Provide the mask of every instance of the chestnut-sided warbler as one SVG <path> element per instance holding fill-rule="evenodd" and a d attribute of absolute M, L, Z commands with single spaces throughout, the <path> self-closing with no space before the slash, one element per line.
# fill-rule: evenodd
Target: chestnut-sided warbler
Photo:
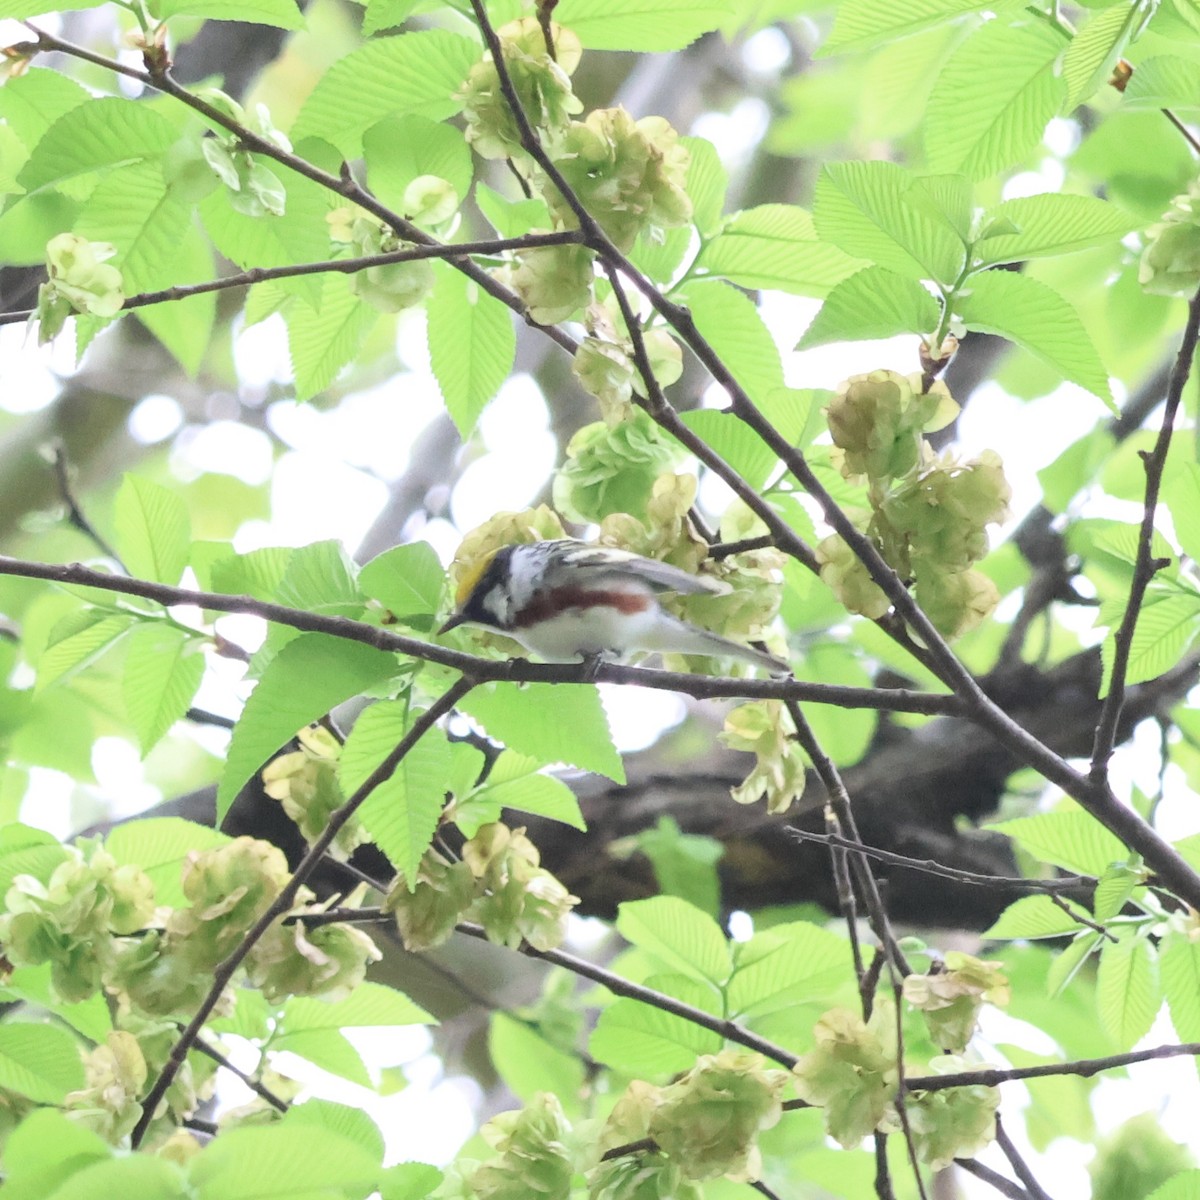
<path fill-rule="evenodd" d="M 506 634 L 546 662 L 567 662 L 604 657 L 623 657 L 634 651 L 654 651 L 740 658 L 776 673 L 788 671 L 788 665 L 776 657 L 685 622 L 660 607 L 659 593 L 721 593 L 729 590 L 726 585 L 629 552 L 563 539 L 503 547 L 462 578 L 456 597 L 456 611 L 440 629 L 440 634 L 463 624 L 473 624 Z"/>

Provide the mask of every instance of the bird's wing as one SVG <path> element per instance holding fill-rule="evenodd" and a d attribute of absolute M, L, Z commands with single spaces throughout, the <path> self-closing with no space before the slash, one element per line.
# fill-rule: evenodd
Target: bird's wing
<path fill-rule="evenodd" d="M 631 575 L 654 587 L 683 594 L 708 593 L 723 594 L 730 590 L 728 585 L 713 578 L 693 575 L 671 565 L 626 551 L 603 547 L 596 547 L 580 544 L 579 548 L 570 550 L 564 557 L 565 561 L 577 567 L 602 573 Z"/>

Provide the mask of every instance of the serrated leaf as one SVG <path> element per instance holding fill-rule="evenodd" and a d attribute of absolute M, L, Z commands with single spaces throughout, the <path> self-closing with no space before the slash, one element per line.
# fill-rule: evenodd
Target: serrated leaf
<path fill-rule="evenodd" d="M 384 605 L 393 616 L 404 617 L 437 613 L 445 583 L 445 575 L 437 554 L 428 542 L 419 541 L 394 547 L 378 555 L 360 569 L 358 584 L 366 595 Z"/>
<path fill-rule="evenodd" d="M 371 42 L 338 60 L 321 77 L 301 109 L 291 135 L 294 141 L 307 137 L 320 137 L 334 145 L 349 159 L 360 155 L 362 133 L 387 116 L 411 113 L 439 121 L 457 112 L 461 104 L 454 97 L 471 67 L 482 55 L 479 44 L 466 37 L 440 28 L 413 32 Z"/>
<path fill-rule="evenodd" d="M 349 1192 L 362 1196 L 374 1188 L 381 1164 L 355 1142 L 307 1123 L 281 1124 L 275 1126 L 235 1128 L 212 1140 L 189 1164 L 188 1180 L 197 1200 L 290 1200 L 294 1197 L 341 1196 Z"/>
<path fill-rule="evenodd" d="M 1200 631 L 1200 593 L 1176 592 L 1168 594 L 1150 593 L 1141 607 L 1130 645 L 1125 683 L 1133 684 L 1156 678 L 1177 665 Z M 1110 686 L 1115 647 L 1115 633 L 1110 633 L 1101 648 L 1104 669 L 1100 696 L 1106 696 Z"/>
<path fill-rule="evenodd" d="M 961 45 L 944 68 L 933 89 L 926 114 L 925 143 L 930 166 L 936 171 L 958 172 L 981 180 L 1020 160 L 1038 144 L 1049 120 L 1059 112 L 1065 84 L 1055 72 L 1055 61 L 1065 45 L 1062 36 L 1045 24 L 1032 21 L 1018 26 L 994 19 L 977 30 Z"/>
<path fill-rule="evenodd" d="M 837 341 L 871 340 L 906 333 L 931 333 L 937 327 L 940 315 L 938 303 L 933 296 L 918 280 L 875 266 L 864 268 L 834 287 L 798 344 L 798 350 Z"/>
<path fill-rule="evenodd" d="M 845 984 L 849 947 L 843 938 L 808 922 L 792 922 L 757 933 L 750 941 L 734 947 L 735 969 L 726 989 L 726 1007 L 731 1016 L 752 1013 L 758 1016 L 800 1003 L 823 1001 L 836 995 Z"/>
<path fill-rule="evenodd" d="M 710 280 L 690 282 L 680 290 L 679 299 L 690 308 L 692 317 L 698 329 L 753 400 L 759 401 L 784 384 L 782 362 L 778 348 L 754 304 L 742 293 L 723 281 Z"/>
<path fill-rule="evenodd" d="M 1138 65 L 1127 85 L 1123 97 L 1123 105 L 1133 109 L 1154 109 L 1169 108 L 1178 113 L 1200 111 L 1200 79 L 1195 61 L 1175 56 L 1163 55 L 1146 60 Z"/>
<path fill-rule="evenodd" d="M 1023 897 L 1010 904 L 988 930 L 981 935 L 984 940 L 1037 939 L 1047 937 L 1059 937 L 1077 932 L 1080 926 L 1068 913 L 1054 903 L 1048 895 L 1032 895 Z"/>
<path fill-rule="evenodd" d="M 107 1200 L 115 1196 L 135 1196 L 140 1200 L 195 1200 L 183 1179 L 181 1168 L 177 1164 L 146 1154 L 131 1154 L 124 1157 L 89 1163 L 71 1174 L 49 1195 L 49 1200 Z M 34 1190 L 12 1200 L 43 1200 L 47 1193 Z M 12 1194 L 13 1189 L 6 1184 L 6 1191 Z"/>
<path fill-rule="evenodd" d="M 69 624 L 56 626 L 54 639 L 37 661 L 37 692 L 53 683 L 92 664 L 127 633 L 136 623 L 134 618 L 122 615 L 107 616 L 97 611 L 68 618 Z"/>
<path fill-rule="evenodd" d="M 561 0 L 554 12 L 554 21 L 578 35 L 585 48 L 607 50 L 633 50 L 644 53 L 683 49 L 702 35 L 721 27 L 732 15 L 734 7 L 730 0 Z"/>
<path fill-rule="evenodd" d="M 363 136 L 363 152 L 372 193 L 384 203 L 402 212 L 405 190 L 417 177 L 429 175 L 444 179 L 453 186 L 461 202 L 468 194 L 472 177 L 472 155 L 463 133 L 452 125 L 412 114 L 388 117 L 367 129 Z"/>
<path fill-rule="evenodd" d="M 535 1029 L 502 1012 L 492 1014 L 489 1028 L 488 1049 L 493 1063 L 502 1080 L 518 1099 L 527 1103 L 539 1092 L 549 1092 L 559 1097 L 570 1112 L 577 1104 L 577 1099 L 584 1084 L 584 1067 L 579 1055 L 569 1053 L 550 1042 Z"/>
<path fill-rule="evenodd" d="M 112 97 L 101 97 L 71 108 L 54 122 L 34 148 L 27 163 L 17 177 L 24 190 L 31 191 L 86 173 L 111 168 L 149 158 L 159 158 L 178 137 L 177 130 L 165 117 L 143 103 Z"/>
<path fill-rule="evenodd" d="M 318 304 L 310 306 L 305 297 L 297 297 L 287 310 L 288 343 L 295 381 L 296 400 L 307 400 L 328 387 L 339 373 L 356 355 L 370 328 L 379 317 L 379 312 L 363 301 L 351 289 L 350 280 L 342 274 L 322 275 Z"/>
<path fill-rule="evenodd" d="M 94 99 L 86 89 L 57 70 L 35 66 L 18 75 L 10 75 L 0 91 L 0 115 L 27 149 L 34 147 L 59 117 L 86 101 L 90 103 Z"/>
<path fill-rule="evenodd" d="M 1182 462 L 1164 486 L 1164 495 L 1179 545 L 1187 555 L 1195 561 L 1200 561 L 1200 465 L 1195 462 Z"/>
<path fill-rule="evenodd" d="M 365 600 L 357 585 L 354 565 L 341 542 L 332 538 L 297 548 L 289 552 L 284 570 L 272 597 L 280 603 L 295 608 L 335 615 L 357 615 Z"/>
<path fill-rule="evenodd" d="M 285 1052 L 297 1055 L 327 1072 L 360 1087 L 371 1088 L 373 1083 L 360 1052 L 340 1031 L 332 1029 L 317 1029 L 295 1033 L 274 1035 L 271 1039 L 271 1050 L 276 1053 Z M 285 1074 L 284 1064 L 279 1064 L 276 1069 Z"/>
<path fill-rule="evenodd" d="M 359 817 L 377 845 L 407 878 L 414 881 L 420 860 L 431 843 L 446 801 L 446 779 L 450 761 L 449 746 L 441 730 L 433 727 L 410 750 L 391 775 L 372 792 L 359 810 Z M 339 778 L 347 798 L 355 792 L 403 738 L 415 716 L 403 701 L 376 703 L 360 715 L 344 746 L 339 765 Z"/>
<path fill-rule="evenodd" d="M 1185 1042 L 1200 1042 L 1200 946 L 1186 935 L 1171 929 L 1164 937 L 1159 945 L 1161 981 L 1172 1023 L 1179 1040 Z"/>
<path fill-rule="evenodd" d="M 833 30 L 819 52 L 822 56 L 850 49 L 860 49 L 898 39 L 954 17 L 994 5 L 977 0 L 908 0 L 902 5 L 889 0 L 847 0 L 836 6 Z"/>
<path fill-rule="evenodd" d="M 175 492 L 138 475 L 126 474 L 114 500 L 114 530 L 117 547 L 123 562 L 133 576 L 171 585 L 177 584 L 187 563 L 190 546 L 190 522 L 185 501 Z"/>
<path fill-rule="evenodd" d="M 494 397 L 512 369 L 517 341 L 512 316 L 507 307 L 457 270 L 444 265 L 438 271 L 437 282 L 428 302 L 428 336 L 431 365 L 448 412 L 464 440 L 468 438 L 485 406 Z"/>
<path fill-rule="evenodd" d="M 1173 1176 L 1169 1180 L 1158 1187 L 1148 1196 L 1146 1200 L 1200 1200 L 1200 1168 L 1181 1172 Z"/>
<path fill-rule="evenodd" d="M 210 827 L 176 817 L 140 818 L 117 826 L 105 837 L 105 849 L 121 864 L 136 864 L 148 875 L 155 886 L 156 903 L 178 907 L 184 907 L 188 902 L 182 888 L 181 875 L 184 861 L 190 852 L 214 849 L 229 842 L 229 836 Z"/>
<path fill-rule="evenodd" d="M 1111 863 L 1128 860 L 1131 851 L 1084 809 L 1064 808 L 1059 810 L 990 824 L 986 828 L 1002 833 L 1014 839 L 1024 849 L 1039 859 L 1080 874 L 1100 877 Z"/>
<path fill-rule="evenodd" d="M 1118 942 L 1105 942 L 1101 951 L 1097 977 L 1097 1003 L 1101 1024 L 1122 1050 L 1127 1050 L 1149 1031 L 1161 1002 L 1157 968 L 1154 952 L 1147 938 L 1127 929 L 1118 932 Z"/>
<path fill-rule="evenodd" d="M 1099 947 L 1103 940 L 1102 936 L 1099 932 L 1086 931 L 1075 938 L 1069 946 L 1052 962 L 1047 975 L 1047 992 L 1051 997 L 1059 996 L 1076 975 L 1093 952 Z"/>
<path fill-rule="evenodd" d="M 480 180 L 475 187 L 474 198 L 481 213 L 503 239 L 522 236 L 535 228 L 545 230 L 553 224 L 544 200 L 538 197 L 515 201 L 507 199 Z"/>
<path fill-rule="evenodd" d="M 68 1092 L 82 1088 L 85 1081 L 79 1045 L 75 1038 L 59 1026 L 32 1022 L 8 1022 L 0 1026 L 0 1087 L 37 1102 L 47 1104 L 61 1104 Z"/>
<path fill-rule="evenodd" d="M 1138 887 L 1145 882 L 1142 872 L 1123 865 L 1115 865 L 1108 868 L 1100 878 L 1095 889 L 1092 906 L 1095 921 L 1105 923 L 1117 916 Z"/>
<path fill-rule="evenodd" d="M 574 794 L 563 781 L 544 774 L 535 773 L 484 787 L 470 797 L 472 802 L 479 800 L 496 804 L 501 807 L 532 814 L 563 823 L 585 832 L 587 827 Z"/>
<path fill-rule="evenodd" d="M 959 315 L 969 329 L 997 334 L 1014 342 L 1037 356 L 1065 377 L 1092 392 L 1116 412 L 1105 368 L 1077 312 L 1062 296 L 1047 285 L 1023 275 L 1005 271 L 988 271 L 971 278 L 968 291 L 960 295 L 957 307 Z"/>
<path fill-rule="evenodd" d="M 683 1018 L 633 999 L 619 998 L 602 1010 L 589 1041 L 589 1051 L 595 1059 L 615 1069 L 642 1077 L 689 1070 L 698 1055 L 716 1053 L 722 1046 L 720 1035 Z M 654 978 L 647 982 L 663 991 L 668 987 L 670 995 L 705 1011 L 712 1011 L 717 997 L 705 984 L 686 977 Z"/>
<path fill-rule="evenodd" d="M 1132 5 L 1118 5 L 1093 15 L 1073 37 L 1063 58 L 1062 75 L 1067 85 L 1066 111 L 1070 112 L 1106 83 L 1118 59 L 1129 42 L 1134 31 L 1144 18 L 1143 4 L 1136 3 Z"/>
<path fill-rule="evenodd" d="M 138 739 L 144 757 L 187 711 L 204 675 L 204 658 L 199 652 L 201 642 L 175 626 L 157 621 L 142 624 L 134 630 L 128 640 L 122 675 L 122 691 L 126 710 Z"/>
<path fill-rule="evenodd" d="M 384 1135 L 378 1124 L 363 1110 L 325 1099 L 312 1098 L 300 1103 L 294 1103 L 283 1116 L 281 1124 L 304 1128 L 314 1125 L 353 1142 L 366 1154 L 381 1163 L 386 1151 Z"/>
<path fill-rule="evenodd" d="M 270 26 L 287 30 L 299 30 L 305 27 L 304 16 L 293 0 L 157 0 L 150 7 L 163 19 L 173 16 L 193 16 L 213 20 L 230 20 Z"/>
<path fill-rule="evenodd" d="M 679 140 L 688 150 L 690 155 L 685 186 L 693 207 L 692 218 L 693 223 L 702 236 L 708 236 L 715 231 L 721 219 L 729 180 L 728 173 L 712 143 L 702 137 L 684 136 Z"/>
<path fill-rule="evenodd" d="M 988 211 L 983 225 L 1010 223 L 1014 228 L 1013 232 L 982 238 L 975 246 L 975 257 L 983 265 L 1017 262 L 1038 257 L 1066 254 L 1118 241 L 1138 225 L 1137 221 L 1115 205 L 1093 197 L 1050 193 L 1042 195 L 1020 198 L 1005 202 Z"/>
<path fill-rule="evenodd" d="M 706 243 L 697 259 L 697 265 L 742 287 L 754 289 L 773 289 L 800 295 L 821 297 L 864 264 L 835 246 L 819 241 L 810 215 L 805 210 L 791 205 L 771 204 L 743 211 L 731 218 L 719 235 Z"/>
<path fill-rule="evenodd" d="M 637 946 L 670 969 L 719 986 L 727 980 L 731 972 L 730 951 L 725 935 L 712 917 L 677 897 L 659 896 L 644 900 L 623 902 L 618 908 L 617 930 L 632 944 Z"/>
<path fill-rule="evenodd" d="M 865 259 L 893 271 L 917 278 L 932 278 L 948 284 L 958 277 L 965 255 L 965 247 L 947 223 L 930 215 L 924 203 L 911 203 L 906 196 L 918 178 L 896 164 L 882 161 L 829 163 L 823 168 L 815 189 L 813 219 L 819 237 L 857 258 Z"/>
<path fill-rule="evenodd" d="M 766 445 L 758 434 L 733 414 L 717 410 L 705 409 L 684 413 L 681 420 L 754 488 L 762 488 L 778 461 L 777 455 Z"/>
<path fill-rule="evenodd" d="M 481 723 L 491 736 L 512 749 L 536 758 L 541 766 L 562 762 L 607 776 L 619 783 L 625 783 L 624 768 L 613 742 L 599 694 L 594 685 L 500 684 L 477 687 L 459 703 L 459 708 Z"/>
<path fill-rule="evenodd" d="M 369 981 L 361 984 L 345 999 L 333 1002 L 305 997 L 292 997 L 286 1001 L 279 1027 L 281 1032 L 289 1034 L 322 1029 L 368 1028 L 438 1023 L 434 1018 L 402 992 L 395 988 Z"/>
<path fill-rule="evenodd" d="M 232 737 L 217 797 L 217 821 L 223 820 L 243 784 L 300 730 L 332 709 L 336 705 L 395 674 L 395 656 L 358 643 L 309 632 L 290 641 L 271 660 L 247 702 Z"/>

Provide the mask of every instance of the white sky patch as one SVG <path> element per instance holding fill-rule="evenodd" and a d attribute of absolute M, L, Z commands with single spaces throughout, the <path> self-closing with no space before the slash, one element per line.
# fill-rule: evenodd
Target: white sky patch
<path fill-rule="evenodd" d="M 270 479 L 274 463 L 274 451 L 270 438 L 262 430 L 234 421 L 221 420 L 198 426 L 190 426 L 182 431 L 172 447 L 170 458 L 173 472 L 182 480 L 194 479 L 205 473 L 230 475 L 251 486 L 263 485 Z"/>
<path fill-rule="evenodd" d="M 39 411 L 50 405 L 61 392 L 61 384 L 55 374 L 70 375 L 74 370 L 73 339 L 64 333 L 51 344 L 38 348 L 35 332 L 22 323 L 0 327 L 0 384 L 0 403 L 7 412 L 23 415 Z"/>
<path fill-rule="evenodd" d="M 620 753 L 632 753 L 649 747 L 660 737 L 665 729 L 678 724 L 686 717 L 687 709 L 681 698 L 672 693 L 602 683 L 598 686 L 615 745 Z"/>
<path fill-rule="evenodd" d="M 127 419 L 127 427 L 131 436 L 142 445 L 151 445 L 164 440 L 174 434 L 182 425 L 184 417 L 182 407 L 174 398 L 161 394 L 146 395 L 134 408 Z"/>
<path fill-rule="evenodd" d="M 137 815 L 163 799 L 160 790 L 145 781 L 142 761 L 137 749 L 129 740 L 117 737 L 100 737 L 94 744 L 92 752 L 92 766 L 100 788 L 107 796 L 112 817 L 116 819 Z"/>
<path fill-rule="evenodd" d="M 765 134 L 770 122 L 770 112 L 764 101 L 755 97 L 745 97 L 737 102 L 728 113 L 709 112 L 702 115 L 692 124 L 691 133 L 712 142 L 722 162 L 731 170 L 735 170 L 747 163 Z"/>
<path fill-rule="evenodd" d="M 470 530 L 502 511 L 523 509 L 535 501 L 544 486 L 557 454 L 557 444 L 552 434 L 544 430 L 522 438 L 520 448 L 508 453 L 489 453 L 467 464 L 452 493 L 450 505 L 453 520 L 460 530 Z"/>
<path fill-rule="evenodd" d="M 489 451 L 508 454 L 519 454 L 527 448 L 529 436 L 547 431 L 549 427 L 549 416 L 543 395 L 535 380 L 525 372 L 509 378 L 502 386 L 495 399 L 485 408 L 478 425 L 478 431 Z"/>
<path fill-rule="evenodd" d="M 286 327 L 282 315 L 276 313 L 248 328 L 240 329 L 233 341 L 233 356 L 238 378 L 242 387 L 251 393 L 264 391 L 269 384 L 289 381 L 292 377 Z"/>
<path fill-rule="evenodd" d="M 787 38 L 778 28 L 770 27 L 761 30 L 751 36 L 742 47 L 742 58 L 747 67 L 755 72 L 766 75 L 775 75 L 790 63 L 792 56 L 791 49 Z"/>
<path fill-rule="evenodd" d="M 359 544 L 389 496 L 386 484 L 333 458 L 313 452 L 286 453 L 276 464 L 271 486 L 271 540 L 262 544 L 299 546 L 323 539 L 334 538 L 351 547 Z"/>

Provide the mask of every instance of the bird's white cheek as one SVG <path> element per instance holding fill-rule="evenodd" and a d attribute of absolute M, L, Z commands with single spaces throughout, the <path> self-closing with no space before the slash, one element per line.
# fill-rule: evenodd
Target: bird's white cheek
<path fill-rule="evenodd" d="M 574 661 L 584 654 L 593 654 L 607 651 L 623 655 L 641 646 L 654 626 L 658 613 L 656 609 L 628 615 L 610 607 L 600 607 L 589 611 L 586 616 L 576 612 L 569 612 L 539 623 L 532 629 L 520 631 L 514 634 L 529 650 L 548 661 Z"/>

